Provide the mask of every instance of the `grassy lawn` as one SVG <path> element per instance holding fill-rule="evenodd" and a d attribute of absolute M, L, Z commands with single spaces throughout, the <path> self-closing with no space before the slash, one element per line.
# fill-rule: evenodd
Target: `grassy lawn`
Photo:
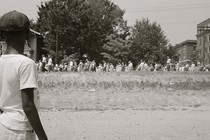
<path fill-rule="evenodd" d="M 39 73 L 39 84 L 41 96 L 41 116 L 44 127 L 50 139 L 55 140 L 59 139 L 64 140 L 115 140 L 176 140 L 204 140 L 210 137 L 209 133 L 210 129 L 209 125 L 210 121 L 209 117 L 210 113 L 210 77 L 209 73 L 175 72 L 159 72 L 155 73 L 151 72 L 127 72 L 122 73 Z"/>
<path fill-rule="evenodd" d="M 111 73 L 92 73 L 87 72 L 83 73 L 39 73 L 39 84 L 41 95 L 41 107 L 44 108 L 65 109 L 76 110 L 93 110 L 134 109 L 138 110 L 141 109 L 154 109 L 161 108 L 168 109 L 185 108 L 187 107 L 196 108 L 210 105 L 210 74 L 207 72 L 133 72 Z"/>

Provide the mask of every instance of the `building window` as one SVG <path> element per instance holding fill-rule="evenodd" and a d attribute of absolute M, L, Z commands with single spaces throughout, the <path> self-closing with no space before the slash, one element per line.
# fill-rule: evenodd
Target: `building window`
<path fill-rule="evenodd" d="M 179 52 L 180 55 L 182 51 L 181 52 L 181 48 L 178 52 Z"/>
<path fill-rule="evenodd" d="M 196 51 L 196 46 L 193 46 L 193 51 Z"/>
<path fill-rule="evenodd" d="M 208 37 L 204 36 L 204 42 L 207 42 L 207 38 Z"/>
<path fill-rule="evenodd" d="M 208 53 L 210 53 L 210 45 L 208 48 Z"/>
<path fill-rule="evenodd" d="M 204 52 L 207 53 L 207 47 L 204 46 Z"/>
<path fill-rule="evenodd" d="M 183 49 L 184 53 L 185 52 L 187 51 L 187 47 L 185 46 Z"/>
<path fill-rule="evenodd" d="M 210 43 L 210 34 L 209 36 L 209 40 L 208 40 Z"/>

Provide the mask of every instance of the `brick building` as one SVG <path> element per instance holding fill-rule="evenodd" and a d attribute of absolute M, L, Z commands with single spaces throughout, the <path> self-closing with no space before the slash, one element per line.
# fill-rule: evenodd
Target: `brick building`
<path fill-rule="evenodd" d="M 196 47 L 197 41 L 195 40 L 188 40 L 181 42 L 179 45 L 178 52 L 180 56 L 179 58 L 179 62 L 180 64 L 184 63 L 184 64 L 188 62 L 190 63 L 191 61 L 191 55 L 196 51 Z"/>
<path fill-rule="evenodd" d="M 210 18 L 202 22 L 197 25 L 197 49 L 199 53 L 201 60 L 201 65 L 209 65 L 210 63 Z"/>

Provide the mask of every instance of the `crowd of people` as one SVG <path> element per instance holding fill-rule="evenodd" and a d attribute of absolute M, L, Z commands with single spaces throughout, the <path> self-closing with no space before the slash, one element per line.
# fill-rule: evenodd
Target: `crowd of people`
<path fill-rule="evenodd" d="M 133 63 L 131 61 L 125 62 L 119 62 L 119 63 L 115 65 L 109 62 L 102 61 L 104 62 L 98 64 L 97 65 L 95 60 L 91 61 L 87 59 L 84 61 L 81 60 L 77 62 L 77 61 L 73 59 L 69 59 L 69 61 L 66 61 L 59 64 L 55 64 L 54 66 L 52 58 L 50 55 L 44 56 L 46 55 L 42 55 L 42 60 L 39 60 L 39 62 L 37 62 L 37 70 L 40 72 L 59 72 L 63 71 L 76 72 L 82 72 L 86 71 L 93 72 L 119 72 L 138 71 L 187 71 L 207 71 L 210 69 L 206 67 L 201 67 L 197 66 L 193 63 L 190 64 L 186 63 L 185 65 L 181 65 L 178 63 L 172 63 L 170 58 L 168 58 L 165 66 L 164 66 L 159 63 L 153 63 L 149 64 L 142 60 L 141 60 L 139 64 L 134 67 Z"/>

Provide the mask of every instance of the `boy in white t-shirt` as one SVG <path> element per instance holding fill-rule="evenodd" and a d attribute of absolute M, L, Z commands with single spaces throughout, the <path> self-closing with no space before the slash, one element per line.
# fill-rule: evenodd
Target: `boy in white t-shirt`
<path fill-rule="evenodd" d="M 37 87 L 37 72 L 35 62 L 23 55 L 24 47 L 25 43 L 29 36 L 29 21 L 28 17 L 21 13 L 16 11 L 12 11 L 3 15 L 0 20 L 0 27 L 1 33 L 7 44 L 7 49 L 5 53 L 0 57 L 0 108 L 1 112 L 0 117 L 0 140 L 35 140 L 35 132 L 40 140 L 47 140 L 47 137 L 41 123 L 38 113 L 36 105 L 37 101 L 37 95 L 34 91 Z"/>

